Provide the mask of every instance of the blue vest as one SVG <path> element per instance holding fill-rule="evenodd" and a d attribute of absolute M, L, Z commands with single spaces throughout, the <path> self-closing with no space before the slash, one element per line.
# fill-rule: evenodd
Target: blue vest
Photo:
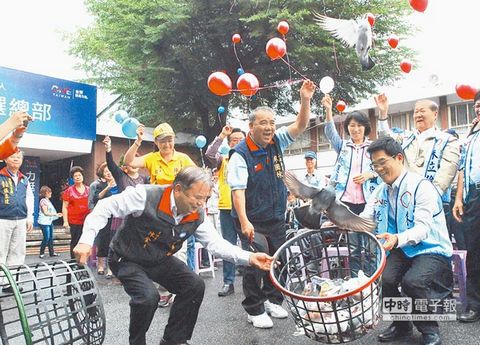
<path fill-rule="evenodd" d="M 60 217 L 54 216 L 48 216 L 43 213 L 43 211 L 41 207 L 39 207 L 38 216 L 38 224 L 43 225 L 51 225 L 53 221 L 59 218 Z M 50 214 L 56 214 L 57 212 L 55 208 L 49 199 L 45 198 L 47 202 L 47 212 Z"/>
<path fill-rule="evenodd" d="M 5 167 L 0 172 L 0 183 L 1 187 L 0 192 L 0 219 L 23 219 L 27 218 L 27 209 L 26 198 L 27 188 L 30 188 L 28 178 L 20 172 L 18 172 L 19 178 L 17 186 Z"/>
<path fill-rule="evenodd" d="M 474 159 L 479 156 L 480 138 L 480 131 L 475 132 L 475 133 L 468 136 L 462 150 L 462 158 L 464 169 L 464 187 L 463 198 L 464 202 L 467 202 L 467 197 L 469 192 L 470 184 L 474 183 L 479 181 L 471 181 L 472 171 L 473 169 L 477 169 L 479 162 Z M 460 188 L 460 186 L 457 187 Z"/>
<path fill-rule="evenodd" d="M 275 135 L 271 143 L 269 143 L 265 149 L 257 146 L 249 136 L 238 144 L 230 152 L 234 151 L 240 154 L 246 162 L 248 171 L 248 178 L 247 187 L 245 191 L 246 207 L 247 218 L 252 222 L 264 222 L 281 221 L 285 220 L 286 204 L 286 187 L 283 181 L 284 171 L 283 156 L 280 148 L 278 144 L 278 137 Z M 232 216 L 238 218 L 235 208 L 233 206 L 232 211 Z"/>
<path fill-rule="evenodd" d="M 429 152 L 425 153 L 426 162 L 424 165 L 424 169 L 423 176 L 432 182 L 439 168 L 443 152 L 449 141 L 451 135 L 447 133 L 440 133 L 435 139 L 434 144 Z M 416 137 L 414 133 L 412 133 L 402 141 L 402 149 L 407 148 L 413 141 Z M 441 197 L 443 202 L 449 203 L 451 198 L 451 191 L 452 187 L 450 186 L 444 193 Z"/>
<path fill-rule="evenodd" d="M 335 165 L 331 180 L 336 182 L 335 190 L 337 199 L 341 200 L 345 192 L 350 175 L 354 148 L 351 140 L 343 140 L 342 147 L 337 157 L 337 161 Z M 365 200 L 367 200 L 378 184 L 378 177 L 376 178 L 367 180 L 366 182 L 362 184 L 362 191 Z M 368 145 L 362 148 L 361 173 L 368 171 L 371 171 L 370 165 L 371 161 L 370 156 L 367 152 Z"/>
<path fill-rule="evenodd" d="M 389 205 L 387 184 L 383 183 L 375 190 L 372 196 L 374 203 L 374 216 L 377 223 L 376 233 L 387 233 L 396 234 L 404 232 L 414 226 L 415 222 L 415 205 L 416 195 L 418 188 L 421 183 L 431 183 L 421 176 L 414 173 L 407 172 L 400 182 L 396 199 L 395 205 Z M 415 245 L 406 245 L 401 248 L 408 257 L 413 257 L 423 254 L 438 254 L 447 257 L 451 257 L 453 248 L 449 238 L 442 202 L 440 196 L 438 196 L 433 216 L 432 229 L 430 229 L 425 239 Z M 395 218 L 392 225 L 389 221 L 389 207 L 395 207 Z M 436 188 L 432 184 L 431 188 Z"/>

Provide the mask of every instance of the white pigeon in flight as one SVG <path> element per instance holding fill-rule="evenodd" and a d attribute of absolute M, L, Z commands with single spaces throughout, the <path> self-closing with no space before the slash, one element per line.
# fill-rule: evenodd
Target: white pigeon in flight
<path fill-rule="evenodd" d="M 372 31 L 370 23 L 368 22 L 367 15 L 357 18 L 356 20 L 352 19 L 349 20 L 332 18 L 314 12 L 315 20 L 320 27 L 332 33 L 333 37 L 337 38 L 349 47 L 355 46 L 356 52 L 363 70 L 371 70 L 376 64 L 368 54 L 372 44 Z"/>

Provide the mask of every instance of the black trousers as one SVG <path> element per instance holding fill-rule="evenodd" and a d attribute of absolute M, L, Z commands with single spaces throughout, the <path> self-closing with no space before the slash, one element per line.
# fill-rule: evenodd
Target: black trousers
<path fill-rule="evenodd" d="M 413 258 L 407 257 L 401 249 L 393 249 L 387 259 L 387 263 L 382 278 L 382 291 L 383 297 L 396 297 L 407 296 L 412 298 L 414 304 L 416 299 L 430 300 L 435 299 L 446 299 L 452 297 L 453 285 L 453 276 L 451 264 L 451 259 L 440 255 L 432 254 L 419 255 Z M 413 323 L 422 334 L 435 333 L 439 333 L 438 323 L 435 321 L 418 321 Z M 410 327 L 410 323 L 399 321 L 393 323 L 402 328 Z M 398 288 L 400 284 L 402 288 L 402 295 Z M 415 303 L 412 308 L 415 310 Z"/>
<path fill-rule="evenodd" d="M 126 292 L 130 297 L 130 312 L 129 345 L 146 345 L 146 335 L 158 306 L 159 296 L 158 291 L 152 282 L 156 282 L 164 287 L 176 296 L 170 311 L 168 322 L 165 328 L 163 337 L 168 344 L 184 343 L 191 338 L 197 319 L 199 309 L 203 300 L 205 286 L 204 281 L 181 261 L 173 256 L 165 257 L 154 266 L 143 266 L 136 263 L 120 259 L 112 250 L 109 256 L 109 264 L 112 271 L 121 282 Z"/>
<path fill-rule="evenodd" d="M 99 231 L 95 239 L 95 242 L 97 246 L 97 257 L 108 257 L 109 247 L 112 236 L 111 230 L 112 218 L 109 218 L 107 223 L 106 226 Z"/>
<path fill-rule="evenodd" d="M 273 285 L 269 277 L 269 272 L 263 271 L 250 266 L 245 266 L 243 276 L 243 290 L 245 298 L 241 303 L 247 313 L 251 315 L 259 315 L 265 312 L 264 303 L 268 299 L 271 303 L 280 304 L 283 302 L 283 295 Z M 286 235 L 286 225 L 283 219 L 279 221 L 270 223 L 252 223 L 255 232 L 254 241 L 251 245 L 242 233 L 239 221 L 235 217 L 235 227 L 242 241 L 242 245 L 243 249 L 252 251 L 253 248 L 256 252 L 263 252 L 272 256 L 285 241 Z"/>
<path fill-rule="evenodd" d="M 464 235 L 467 252 L 467 259 L 466 263 L 467 273 L 467 291 L 468 309 L 480 312 L 480 190 L 477 190 L 474 185 L 470 187 L 469 193 L 464 206 L 464 213 L 462 219 L 462 224 L 464 231 Z"/>
<path fill-rule="evenodd" d="M 74 259 L 75 257 L 73 253 L 73 248 L 77 245 L 82 234 L 83 228 L 83 224 L 78 225 L 76 224 L 70 224 L 71 241 L 70 242 L 70 250 L 71 258 Z"/>

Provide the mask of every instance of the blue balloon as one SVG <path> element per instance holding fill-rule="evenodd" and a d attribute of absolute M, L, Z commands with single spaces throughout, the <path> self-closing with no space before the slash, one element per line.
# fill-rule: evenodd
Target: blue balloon
<path fill-rule="evenodd" d="M 207 142 L 206 138 L 202 135 L 198 135 L 195 140 L 195 144 L 197 147 L 197 148 L 201 149 L 205 146 Z"/>
<path fill-rule="evenodd" d="M 122 131 L 125 136 L 129 138 L 134 138 L 138 137 L 136 132 L 139 125 L 140 124 L 138 120 L 134 118 L 128 118 L 123 121 L 122 126 Z"/>
<path fill-rule="evenodd" d="M 237 73 L 239 76 L 244 74 L 245 72 L 242 68 L 238 68 L 237 71 Z"/>
<path fill-rule="evenodd" d="M 123 110 L 119 110 L 114 113 L 114 117 L 117 123 L 122 124 L 124 120 L 125 120 L 130 117 L 129 116 L 127 112 Z"/>
<path fill-rule="evenodd" d="M 230 151 L 230 147 L 226 146 L 227 145 L 222 145 L 219 150 L 220 154 L 224 156 L 228 155 L 229 151 Z"/>
<path fill-rule="evenodd" d="M 223 114 L 225 112 L 225 108 L 223 106 L 219 106 L 217 110 L 219 114 Z"/>

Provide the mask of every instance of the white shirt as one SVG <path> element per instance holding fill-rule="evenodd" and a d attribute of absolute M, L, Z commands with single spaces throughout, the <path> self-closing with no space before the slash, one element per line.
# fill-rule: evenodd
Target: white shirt
<path fill-rule="evenodd" d="M 99 201 L 93 210 L 86 218 L 83 227 L 83 232 L 79 242 L 84 244 L 93 245 L 97 233 L 107 224 L 108 220 L 111 216 L 120 218 L 124 218 L 128 215 L 135 217 L 139 216 L 143 213 L 147 199 L 147 195 L 145 185 L 139 184 L 135 188 L 131 186 L 127 187 L 124 192 Z M 233 245 L 221 237 L 209 220 L 205 218 L 203 223 L 201 223 L 195 232 L 195 237 L 209 252 L 226 260 L 245 265 L 249 265 L 249 258 L 252 253 L 242 250 L 240 247 Z M 177 214 L 177 209 L 172 192 L 171 197 L 171 210 L 177 224 L 187 215 Z"/>
<path fill-rule="evenodd" d="M 401 247 L 407 245 L 415 245 L 419 243 L 427 237 L 428 233 L 432 227 L 433 219 L 433 213 L 436 208 L 438 194 L 433 184 L 422 182 L 419 186 L 416 194 L 414 214 L 414 226 L 402 233 L 396 234 L 398 239 L 397 247 Z M 399 185 L 407 171 L 405 168 L 400 175 L 391 186 L 387 185 L 389 208 L 389 217 L 395 218 L 395 212 Z M 374 219 L 375 197 L 370 197 L 363 212 L 359 216 L 368 219 Z"/>

